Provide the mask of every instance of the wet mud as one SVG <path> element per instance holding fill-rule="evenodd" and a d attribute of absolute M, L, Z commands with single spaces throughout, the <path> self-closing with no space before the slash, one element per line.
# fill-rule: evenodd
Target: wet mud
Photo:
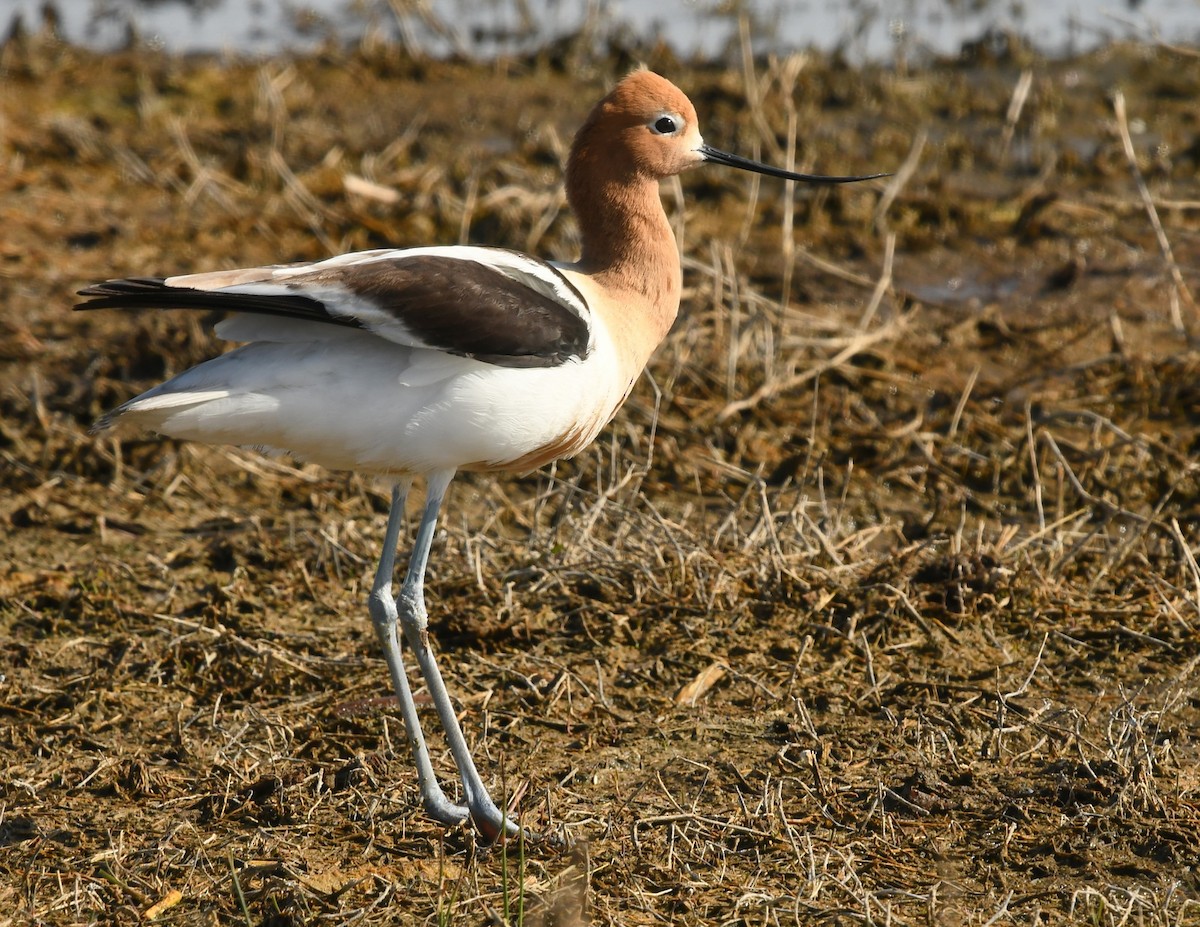
<path fill-rule="evenodd" d="M 1200 922 L 1200 702 L 1200 513 L 1197 502 L 1200 242 L 1200 66 L 1195 49 L 1117 45 L 1074 60 L 1044 61 L 1015 41 L 916 67 L 853 67 L 824 56 L 695 63 L 660 48 L 592 48 L 567 41 L 527 58 L 487 62 L 422 60 L 383 43 L 259 63 L 132 51 L 99 56 L 33 33 L 0 49 L 0 761 L 0 924 L 658 924 L 1183 924 Z M 350 249 L 466 240 L 573 258 L 577 233 L 559 188 L 566 144 L 594 98 L 640 60 L 690 93 L 710 144 L 823 173 L 897 172 L 893 180 L 788 195 L 781 183 L 708 168 L 663 187 L 685 260 L 682 316 L 614 424 L 581 456 L 529 477 L 467 476 L 453 485 L 427 588 L 438 651 L 485 775 L 531 829 L 572 843 L 488 848 L 426 819 L 364 602 L 389 502 L 386 485 L 235 449 L 190 446 L 135 433 L 88 435 L 95 417 L 159 379 L 223 350 L 206 315 L 73 313 L 74 290 L 95 280 L 315 258 Z"/>

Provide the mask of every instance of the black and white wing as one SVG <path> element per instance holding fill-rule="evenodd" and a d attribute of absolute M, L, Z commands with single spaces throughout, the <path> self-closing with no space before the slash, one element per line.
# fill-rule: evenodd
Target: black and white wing
<path fill-rule="evenodd" d="M 76 309 L 141 308 L 223 310 L 239 314 L 218 327 L 218 334 L 231 340 L 258 340 L 265 328 L 250 317 L 269 317 L 361 329 L 397 344 L 440 351 L 506 367 L 551 367 L 586 357 L 593 343 L 593 315 L 583 295 L 556 266 L 510 250 L 470 246 L 453 246 L 356 252 L 314 263 L 281 265 L 162 278 L 130 278 L 105 282 L 80 291 L 87 298 Z"/>

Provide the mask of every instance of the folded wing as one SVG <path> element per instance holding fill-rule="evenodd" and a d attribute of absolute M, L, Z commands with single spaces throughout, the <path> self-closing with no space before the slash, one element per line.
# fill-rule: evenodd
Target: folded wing
<path fill-rule="evenodd" d="M 505 249 L 460 246 L 357 252 L 314 263 L 280 265 L 165 278 L 132 278 L 110 281 L 79 291 L 86 299 L 76 309 L 122 308 L 205 309 L 363 330 L 396 344 L 439 351 L 507 367 L 551 367 L 586 357 L 592 343 L 592 315 L 585 298 L 555 266 Z M 219 328 L 220 335 L 236 340 L 252 340 L 263 326 L 241 325 L 237 318 Z"/>

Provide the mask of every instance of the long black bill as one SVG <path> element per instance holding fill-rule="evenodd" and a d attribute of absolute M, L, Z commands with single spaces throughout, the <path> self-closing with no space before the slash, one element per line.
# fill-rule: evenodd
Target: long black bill
<path fill-rule="evenodd" d="M 791 172 L 713 148 L 707 145 L 703 145 L 698 149 L 707 161 L 754 172 L 765 175 L 816 184 L 835 184 L 848 183 L 891 176 L 888 172 L 858 176 L 833 176 L 808 174 Z"/>

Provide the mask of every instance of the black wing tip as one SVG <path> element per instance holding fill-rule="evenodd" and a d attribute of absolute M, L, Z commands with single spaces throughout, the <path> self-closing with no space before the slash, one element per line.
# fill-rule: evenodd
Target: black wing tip
<path fill-rule="evenodd" d="M 171 289 L 166 284 L 166 277 L 130 277 L 107 280 L 76 291 L 78 296 L 89 297 L 86 301 L 77 302 L 73 307 L 75 311 L 105 308 L 120 308 L 127 304 L 125 300 L 142 298 Z"/>
<path fill-rule="evenodd" d="M 97 283 L 78 291 L 78 295 L 95 296 L 102 296 L 144 292 L 167 289 L 165 277 L 138 276 L 140 277 L 117 278 Z"/>
<path fill-rule="evenodd" d="M 88 298 L 74 305 L 75 311 L 108 309 L 129 310 L 143 309 L 223 311 L 297 318 L 356 328 L 365 328 L 361 321 L 351 316 L 331 316 L 319 299 L 296 294 L 255 294 L 221 289 L 203 289 L 167 283 L 168 277 L 130 277 L 110 280 L 86 287 L 77 294 Z"/>
<path fill-rule="evenodd" d="M 87 433 L 93 436 L 97 435 L 112 428 L 115 422 L 116 417 L 120 414 L 120 410 L 116 409 L 104 414 L 89 427 Z"/>

